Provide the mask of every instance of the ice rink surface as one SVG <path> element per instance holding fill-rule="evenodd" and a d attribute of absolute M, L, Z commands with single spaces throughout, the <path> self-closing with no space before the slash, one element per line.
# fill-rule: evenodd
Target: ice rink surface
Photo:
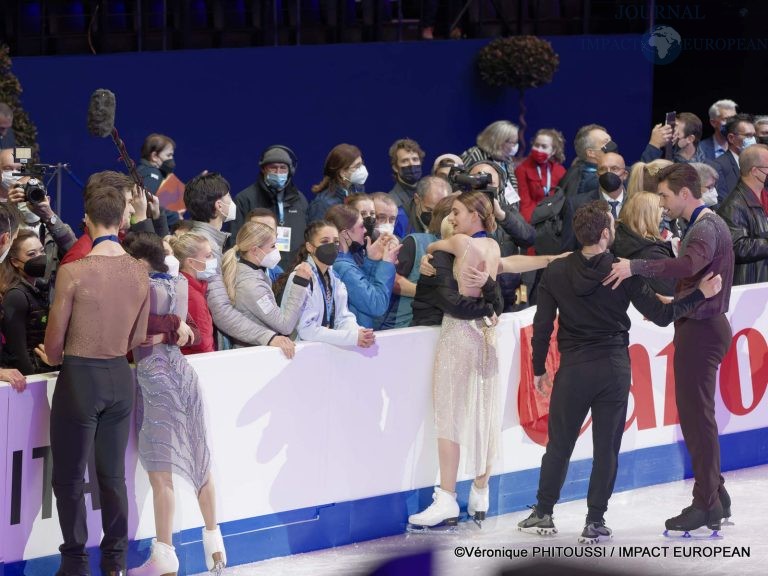
<path fill-rule="evenodd" d="M 229 576 L 291 576 L 360 575 L 369 573 L 387 559 L 419 552 L 430 548 L 434 551 L 433 572 L 436 576 L 496 575 L 502 570 L 521 566 L 522 562 L 541 561 L 542 553 L 560 554 L 561 575 L 571 568 L 580 568 L 600 573 L 674 576 L 692 574 L 698 576 L 717 575 L 740 576 L 768 574 L 768 541 L 764 522 L 768 514 L 768 465 L 726 472 L 726 485 L 732 498 L 732 525 L 724 526 L 719 540 L 666 538 L 662 535 L 664 520 L 679 513 L 691 501 L 692 479 L 616 493 L 611 499 L 605 523 L 613 530 L 613 540 L 603 545 L 602 557 L 584 558 L 584 546 L 577 543 L 586 516 L 586 501 L 580 499 L 555 506 L 554 520 L 559 532 L 555 536 L 543 537 L 518 532 L 516 523 L 529 514 L 525 511 L 489 518 L 480 530 L 473 522 L 461 522 L 455 534 L 404 534 L 332 549 L 272 559 L 252 564 L 230 567 L 224 572 Z M 505 554 L 519 556 L 512 559 L 486 556 L 492 550 L 500 550 Z M 749 557 L 727 556 L 735 552 L 747 552 Z M 630 550 L 645 557 L 625 557 Z M 485 557 L 474 557 L 479 549 Z M 527 553 L 528 559 L 518 557 Z"/>

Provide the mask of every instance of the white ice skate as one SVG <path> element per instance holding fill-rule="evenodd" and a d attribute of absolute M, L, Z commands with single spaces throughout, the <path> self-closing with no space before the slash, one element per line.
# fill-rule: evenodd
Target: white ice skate
<path fill-rule="evenodd" d="M 474 520 L 478 527 L 482 528 L 482 523 L 485 519 L 489 506 L 489 485 L 482 489 L 477 487 L 474 482 L 472 482 L 467 508 L 467 515 Z"/>
<path fill-rule="evenodd" d="M 227 559 L 222 535 L 218 525 L 214 530 L 210 531 L 205 528 L 202 529 L 202 538 L 207 569 L 214 575 L 219 576 L 226 565 Z"/>
<path fill-rule="evenodd" d="M 432 528 L 440 526 L 448 527 L 450 531 L 455 531 L 458 522 L 459 512 L 459 507 L 457 502 L 455 493 L 445 491 L 438 487 L 435 487 L 432 504 L 422 512 L 409 516 L 409 524 L 407 528 L 408 532 L 428 532 Z"/>
<path fill-rule="evenodd" d="M 179 568 L 179 560 L 175 553 L 175 547 L 162 543 L 153 538 L 151 546 L 151 553 L 149 558 L 142 566 L 128 570 L 128 576 L 176 576 Z"/>

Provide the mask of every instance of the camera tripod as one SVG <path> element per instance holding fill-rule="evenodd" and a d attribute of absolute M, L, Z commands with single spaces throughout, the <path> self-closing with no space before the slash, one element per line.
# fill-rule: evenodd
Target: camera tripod
<path fill-rule="evenodd" d="M 498 18 L 509 33 L 513 32 L 510 23 L 506 19 L 497 0 L 489 0 L 494 9 Z M 475 1 L 476 0 L 467 0 L 463 7 L 451 25 L 449 31 L 450 34 L 455 29 L 456 29 L 461 19 Z"/>
<path fill-rule="evenodd" d="M 83 183 L 71 172 L 69 163 L 60 163 L 62 162 L 50 166 L 54 169 L 50 176 L 46 175 L 46 189 L 50 190 L 50 185 L 54 178 L 56 178 L 56 199 L 55 208 L 60 217 L 62 213 L 62 191 L 63 173 L 66 173 L 69 177 L 80 189 L 84 188 Z"/>

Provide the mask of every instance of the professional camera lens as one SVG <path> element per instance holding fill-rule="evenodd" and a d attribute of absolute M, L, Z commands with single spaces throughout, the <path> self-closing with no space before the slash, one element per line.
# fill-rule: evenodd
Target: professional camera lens
<path fill-rule="evenodd" d="M 43 183 L 33 177 L 25 184 L 24 188 L 26 196 L 26 201 L 37 204 L 46 200 L 46 191 Z"/>

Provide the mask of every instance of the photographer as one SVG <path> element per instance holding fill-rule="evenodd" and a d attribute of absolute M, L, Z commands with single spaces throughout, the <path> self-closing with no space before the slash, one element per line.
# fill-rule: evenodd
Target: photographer
<path fill-rule="evenodd" d="M 469 166 L 468 174 L 460 169 L 453 169 L 450 177 L 454 187 L 484 192 L 492 201 L 494 214 L 498 227 L 493 234 L 500 246 L 502 257 L 521 253 L 521 248 L 532 246 L 535 240 L 535 229 L 525 221 L 519 211 L 519 202 L 508 204 L 503 194 L 499 194 L 499 188 L 505 177 L 504 173 L 495 162 L 479 162 Z M 527 290 L 523 287 L 521 274 L 505 274 L 498 279 L 505 302 L 505 312 L 527 306 Z"/>
<path fill-rule="evenodd" d="M 3 173 L 3 185 L 8 191 L 7 195 L 8 201 L 17 207 L 23 218 L 21 225 L 33 231 L 41 241 L 46 257 L 46 267 L 43 279 L 47 283 L 54 284 L 56 271 L 60 261 L 77 240 L 73 230 L 57 216 L 50 206 L 50 199 L 47 195 L 42 179 L 43 172 L 34 166 L 24 169 L 21 163 L 15 162 L 12 149 L 0 151 L 0 163 Z"/>

